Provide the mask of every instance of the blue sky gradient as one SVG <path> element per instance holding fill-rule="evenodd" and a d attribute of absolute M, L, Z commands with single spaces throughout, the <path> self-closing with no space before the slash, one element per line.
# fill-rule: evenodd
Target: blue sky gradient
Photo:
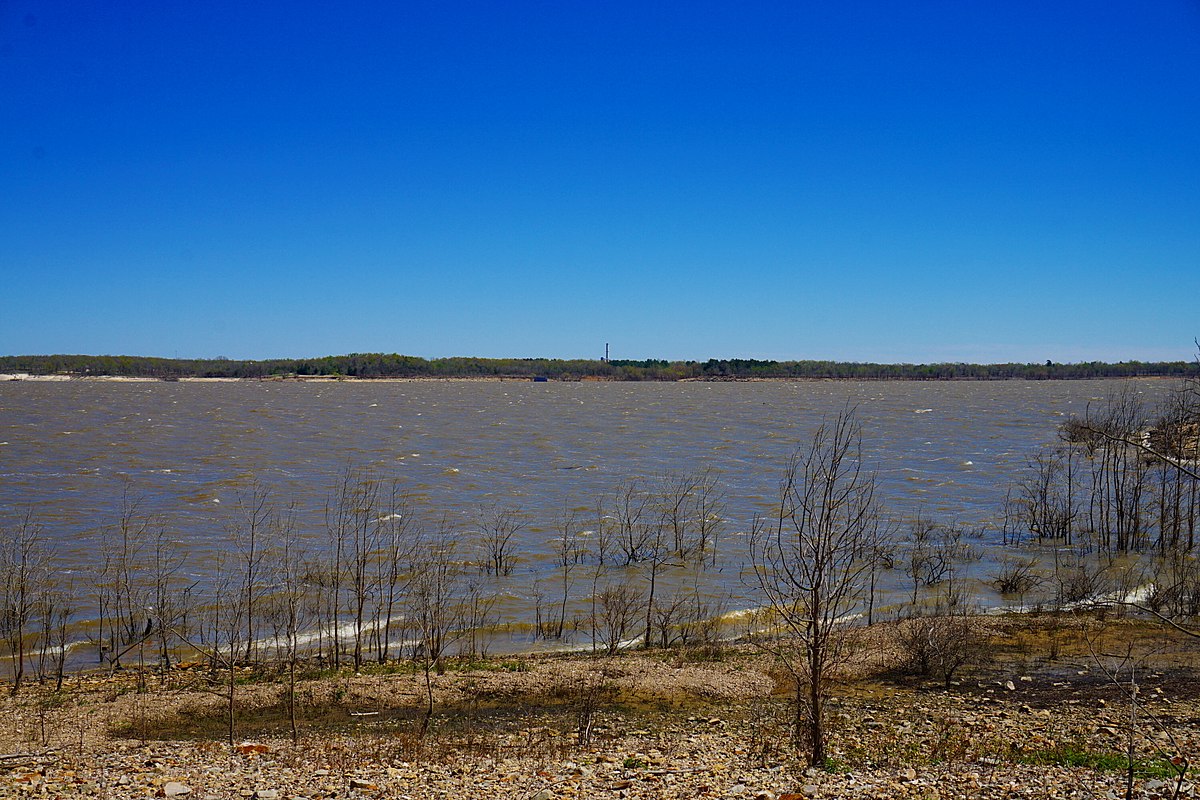
<path fill-rule="evenodd" d="M 90 353 L 249 358 L 383 351 L 422 355 L 597 357 L 611 341 L 614 357 L 831 359 L 873 361 L 1055 361 L 1192 358 L 1200 321 L 1200 2 L 1164 0 L 1156 3 L 519 3 L 407 2 L 392 4 L 8 2 L 0 12 L 0 354 Z"/>

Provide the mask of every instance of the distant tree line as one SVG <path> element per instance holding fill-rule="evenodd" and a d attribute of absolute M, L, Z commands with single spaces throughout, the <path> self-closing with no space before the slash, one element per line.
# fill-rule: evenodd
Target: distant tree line
<path fill-rule="evenodd" d="M 507 359 L 460 357 L 428 359 L 397 354 L 354 354 L 303 359 L 236 360 L 223 358 L 175 359 L 134 356 L 49 355 L 0 356 L 0 374 L 25 373 L 33 375 L 112 376 L 157 378 L 167 380 L 183 378 L 234 378 L 267 379 L 288 377 L 425 378 L 500 377 L 522 379 L 537 377 L 565 381 L 589 379 L 640 381 L 788 379 L 924 380 L 1077 379 L 1131 377 L 1188 377 L 1197 373 L 1196 362 L 1101 362 L 1020 364 L 1016 363 L 988 364 L 946 363 L 934 364 L 890 364 L 804 360 L 710 359 L 706 361 L 550 359 L 535 358 Z"/>

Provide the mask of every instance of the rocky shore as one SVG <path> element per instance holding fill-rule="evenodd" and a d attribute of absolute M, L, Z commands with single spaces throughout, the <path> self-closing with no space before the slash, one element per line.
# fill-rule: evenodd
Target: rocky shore
<path fill-rule="evenodd" d="M 297 686 L 297 739 L 293 743 L 284 684 L 248 673 L 237 688 L 234 745 L 229 744 L 219 677 L 198 666 L 158 675 L 75 676 L 60 693 L 38 686 L 6 698 L 0 710 L 0 795 L 13 797 L 352 798 L 776 798 L 1124 798 L 1127 778 L 1122 754 L 1132 746 L 1138 766 L 1132 785 L 1136 798 L 1196 795 L 1190 769 L 1180 782 L 1171 761 L 1193 758 L 1200 741 L 1194 646 L 1149 623 L 1089 621 L 1087 637 L 1071 621 L 989 620 L 987 656 L 949 685 L 899 673 L 883 627 L 862 650 L 854 672 L 833 693 L 829 764 L 814 770 L 797 758 L 790 737 L 789 686 L 771 659 L 750 643 L 700 653 L 680 651 L 627 654 L 608 659 L 573 656 L 509 658 L 458 666 L 434 678 L 435 713 L 422 737 L 423 676 L 403 664 L 333 675 L 310 676 Z"/>

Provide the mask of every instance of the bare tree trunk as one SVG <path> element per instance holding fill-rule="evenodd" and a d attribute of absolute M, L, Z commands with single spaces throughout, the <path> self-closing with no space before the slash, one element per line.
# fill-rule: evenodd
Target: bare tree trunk
<path fill-rule="evenodd" d="M 860 427 L 850 409 L 819 428 L 809 449 L 792 457 L 781 481 L 779 509 L 772 525 L 756 518 L 751 534 L 751 560 L 759 587 L 768 605 L 791 639 L 769 641 L 762 645 L 773 651 L 797 681 L 796 710 L 797 738 L 807 746 L 810 765 L 824 765 L 826 732 L 824 708 L 829 696 L 831 679 L 846 657 L 846 617 L 863 603 L 867 574 L 871 568 L 870 547 L 873 531 L 878 530 L 880 511 L 874 499 L 875 478 L 863 470 Z"/>

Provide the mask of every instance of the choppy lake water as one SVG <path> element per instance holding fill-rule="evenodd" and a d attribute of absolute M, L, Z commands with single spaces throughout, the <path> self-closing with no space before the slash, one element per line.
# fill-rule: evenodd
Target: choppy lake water
<path fill-rule="evenodd" d="M 222 543 L 236 494 L 256 478 L 282 501 L 296 501 L 300 526 L 320 530 L 321 507 L 348 463 L 398 480 L 433 514 L 447 513 L 466 529 L 480 508 L 515 504 L 534 522 L 521 535 L 524 560 L 516 578 L 527 586 L 529 573 L 548 568 L 550 525 L 563 506 L 589 506 L 626 478 L 713 469 L 727 497 L 730 536 L 747 528 L 752 513 L 770 509 L 784 463 L 824 420 L 851 404 L 858 407 L 869 466 L 878 472 L 880 495 L 898 515 L 922 511 L 940 521 L 980 527 L 997 520 L 1006 490 L 1034 450 L 1052 443 L 1063 418 L 1129 384 L 1151 403 L 1173 387 L 1169 381 L 621 383 L 446 382 L 130 382 L 0 382 L 0 513 L 11 516 L 31 506 L 69 563 L 94 564 L 97 530 L 114 522 L 126 483 L 197 557 Z M 737 593 L 739 549 L 731 548 L 722 581 Z M 511 588 L 508 615 L 520 616 L 524 600 L 519 588 Z"/>

